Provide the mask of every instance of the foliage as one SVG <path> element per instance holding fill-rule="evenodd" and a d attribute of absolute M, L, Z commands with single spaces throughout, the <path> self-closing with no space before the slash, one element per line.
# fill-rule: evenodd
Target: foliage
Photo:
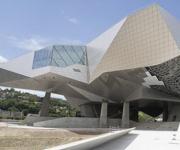
<path fill-rule="evenodd" d="M 154 121 L 154 118 L 149 115 L 145 113 L 140 111 L 138 114 L 139 123 L 140 122 L 150 122 Z"/>
<path fill-rule="evenodd" d="M 26 116 L 28 113 L 37 114 L 40 110 L 42 102 L 42 98 L 38 97 L 38 96 L 27 93 L 22 93 L 13 89 L 9 89 L 1 90 L 0 88 L 0 109 L 4 110 L 13 111 L 17 111 L 24 112 L 22 113 Z M 76 110 L 69 105 L 66 101 L 60 99 L 56 99 L 52 98 L 50 101 L 50 105 L 49 114 L 51 116 L 58 117 L 62 117 L 75 116 L 76 112 Z"/>

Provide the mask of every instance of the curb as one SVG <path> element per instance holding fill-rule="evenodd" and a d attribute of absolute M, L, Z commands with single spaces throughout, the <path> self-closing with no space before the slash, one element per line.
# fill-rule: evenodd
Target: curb
<path fill-rule="evenodd" d="M 86 150 L 91 149 L 100 145 L 104 143 L 117 138 L 121 136 L 126 134 L 135 129 L 136 128 L 128 128 L 130 129 L 125 129 L 118 131 L 111 131 L 113 132 L 103 134 L 96 137 L 91 138 L 87 139 L 74 142 L 58 146 L 52 148 L 44 149 L 47 150 Z"/>

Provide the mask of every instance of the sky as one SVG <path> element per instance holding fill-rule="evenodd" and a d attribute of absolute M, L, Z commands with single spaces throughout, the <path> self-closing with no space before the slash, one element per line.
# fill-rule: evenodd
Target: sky
<path fill-rule="evenodd" d="M 0 0 L 0 62 L 12 59 L 28 52 L 32 50 L 36 50 L 53 44 L 85 44 L 89 42 L 107 29 L 113 25 L 118 22 L 126 16 L 138 10 L 148 6 L 152 4 L 157 3 L 168 11 L 178 19 L 180 20 L 180 0 Z"/>

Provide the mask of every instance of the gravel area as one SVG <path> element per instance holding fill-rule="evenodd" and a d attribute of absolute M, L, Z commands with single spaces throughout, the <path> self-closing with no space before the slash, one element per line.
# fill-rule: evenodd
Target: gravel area
<path fill-rule="evenodd" d="M 48 148 L 62 144 L 63 144 L 71 142 L 96 136 L 97 135 L 93 134 L 87 132 L 83 134 L 83 133 L 74 132 L 67 129 L 40 129 L 12 128 L 2 124 L 0 126 L 0 150 L 41 150 L 47 148 Z"/>

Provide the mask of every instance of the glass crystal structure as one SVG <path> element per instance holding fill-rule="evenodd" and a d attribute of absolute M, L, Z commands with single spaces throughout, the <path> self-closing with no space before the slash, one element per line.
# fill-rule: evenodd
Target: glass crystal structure
<path fill-rule="evenodd" d="M 86 47 L 84 46 L 79 46 L 61 45 L 53 45 L 55 46 L 45 48 L 40 50 L 36 51 L 34 55 L 33 64 L 32 68 L 35 69 L 44 67 L 48 66 L 65 67 L 75 64 L 86 65 L 87 58 L 86 57 Z"/>

